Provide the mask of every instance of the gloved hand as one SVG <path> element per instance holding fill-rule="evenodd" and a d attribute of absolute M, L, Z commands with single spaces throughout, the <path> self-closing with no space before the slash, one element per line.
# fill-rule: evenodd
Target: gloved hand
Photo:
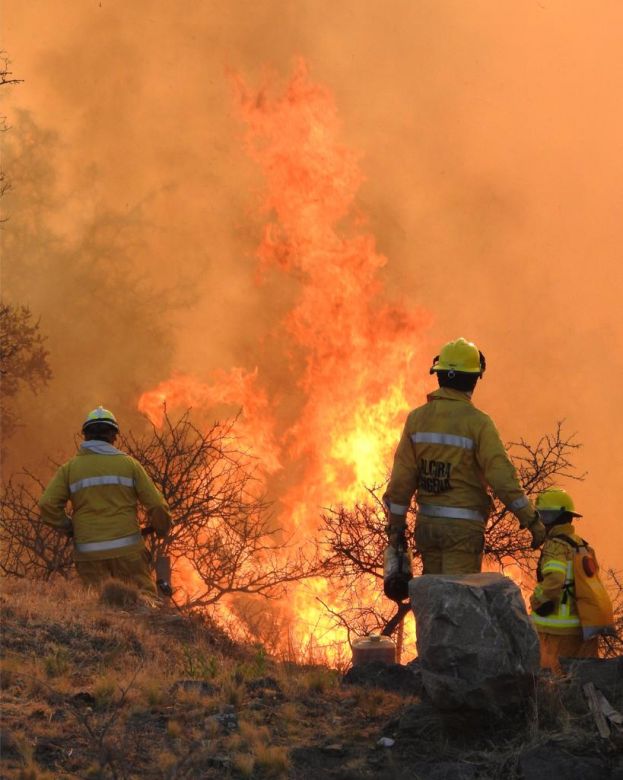
<path fill-rule="evenodd" d="M 387 526 L 388 539 L 390 546 L 397 550 L 400 548 L 405 549 L 407 545 L 406 540 L 406 526 L 398 527 Z"/>
<path fill-rule="evenodd" d="M 67 537 L 72 538 L 74 534 L 72 518 L 65 513 L 65 523 L 62 531 Z"/>
<path fill-rule="evenodd" d="M 537 515 L 537 517 L 534 522 L 530 525 L 528 529 L 531 533 L 532 539 L 531 545 L 532 549 L 537 549 L 544 543 L 547 533 L 546 528 Z"/>
<path fill-rule="evenodd" d="M 541 617 L 545 617 L 551 614 L 554 610 L 555 606 L 553 601 L 546 601 L 533 611 Z"/>
<path fill-rule="evenodd" d="M 157 579 L 156 584 L 159 589 L 163 595 L 170 598 L 173 594 L 173 590 L 172 587 L 168 581 L 163 579 Z"/>

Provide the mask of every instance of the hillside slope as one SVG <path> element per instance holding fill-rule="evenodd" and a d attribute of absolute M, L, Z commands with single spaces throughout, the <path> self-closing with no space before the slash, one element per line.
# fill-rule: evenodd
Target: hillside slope
<path fill-rule="evenodd" d="M 608 740 L 600 739 L 578 690 L 549 680 L 540 681 L 534 706 L 504 723 L 483 722 L 472 715 L 443 717 L 416 696 L 410 695 L 398 677 L 387 685 L 400 691 L 343 684 L 338 673 L 324 667 L 303 667 L 268 659 L 260 648 L 237 646 L 208 621 L 139 606 L 113 606 L 115 591 L 105 604 L 73 582 L 49 584 L 4 580 L 0 602 L 2 614 L 2 779 L 45 780 L 72 778 L 310 778 L 421 778 L 431 780 L 463 778 L 536 778 L 544 771 L 551 778 L 623 778 L 622 739 L 615 731 Z M 377 744 L 382 736 L 395 740 L 390 747 Z M 623 702 L 623 689 L 616 690 L 616 706 Z"/>

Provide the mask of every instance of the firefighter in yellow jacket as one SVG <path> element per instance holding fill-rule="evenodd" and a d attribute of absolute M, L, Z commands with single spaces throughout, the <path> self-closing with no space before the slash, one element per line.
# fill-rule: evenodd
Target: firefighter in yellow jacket
<path fill-rule="evenodd" d="M 390 544 L 396 548 L 404 548 L 407 510 L 415 493 L 417 502 L 415 541 L 422 558 L 424 574 L 463 574 L 479 572 L 481 568 L 485 526 L 492 507 L 487 485 L 531 534 L 533 548 L 537 548 L 545 539 L 545 530 L 535 509 L 521 487 L 515 470 L 491 418 L 473 406 L 471 396 L 486 367 L 484 356 L 473 343 L 461 338 L 445 345 L 434 361 L 429 373 L 437 375 L 439 388 L 428 396 L 427 403 L 409 413 L 396 453 L 391 476 L 384 499 L 389 518 L 388 533 Z"/>
<path fill-rule="evenodd" d="M 604 589 L 601 597 L 605 602 L 605 612 L 592 606 L 591 622 L 603 624 L 593 626 L 592 630 L 583 627 L 576 597 L 577 582 L 574 564 L 576 549 L 586 550 L 589 560 L 594 561 L 585 573 L 592 577 L 596 576 L 598 567 L 592 550 L 583 539 L 576 534 L 572 521 L 582 516 L 576 512 L 573 500 L 567 492 L 559 488 L 550 488 L 539 495 L 536 506 L 547 528 L 547 537 L 543 546 L 537 573 L 538 583 L 531 597 L 532 619 L 539 636 L 541 652 L 541 667 L 560 672 L 560 657 L 578 658 L 597 657 L 599 633 L 612 633 L 611 622 L 612 618 L 610 601 Z"/>
<path fill-rule="evenodd" d="M 170 527 L 171 518 L 166 501 L 138 461 L 114 447 L 119 428 L 114 414 L 100 406 L 88 415 L 82 427 L 84 438 L 77 455 L 60 467 L 46 488 L 39 502 L 42 520 L 59 531 L 73 536 L 75 565 L 79 575 L 86 585 L 97 585 L 110 576 L 133 583 L 142 591 L 155 594 L 156 588 L 150 574 L 147 557 L 137 517 L 137 502 L 141 503 L 147 511 L 150 524 L 160 538 L 166 536 Z M 71 517 L 66 515 L 65 508 L 69 501 L 73 509 Z"/>

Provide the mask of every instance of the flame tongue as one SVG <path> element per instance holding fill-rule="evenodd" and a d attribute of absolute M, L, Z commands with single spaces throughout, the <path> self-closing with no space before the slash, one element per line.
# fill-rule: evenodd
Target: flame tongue
<path fill-rule="evenodd" d="M 311 82 L 305 64 L 300 61 L 283 94 L 254 93 L 238 78 L 236 82 L 239 110 L 247 126 L 246 147 L 262 170 L 266 181 L 265 205 L 275 216 L 266 227 L 257 253 L 260 271 L 272 268 L 299 281 L 298 296 L 283 322 L 274 324 L 282 329 L 279 389 L 263 385 L 262 352 L 258 349 L 259 369 L 250 372 L 237 368 L 220 373 L 207 383 L 179 375 L 142 396 L 139 406 L 156 424 L 163 400 L 171 407 L 208 407 L 225 402 L 242 407 L 240 436 L 244 436 L 269 473 L 283 466 L 289 488 L 279 497 L 283 510 L 282 525 L 314 535 L 322 506 L 353 501 L 364 494 L 365 487 L 384 481 L 401 420 L 414 393 L 410 386 L 417 337 L 427 323 L 428 315 L 385 302 L 379 272 L 388 260 L 377 252 L 373 236 L 357 232 L 356 226 L 348 220 L 362 177 L 355 154 L 338 143 L 340 125 L 333 100 L 326 89 Z M 316 627 L 323 619 L 313 593 L 327 594 L 329 584 L 320 580 L 296 594 L 296 620 Z M 276 418 L 274 399 L 285 390 L 303 395 L 296 420 L 286 423 Z"/>

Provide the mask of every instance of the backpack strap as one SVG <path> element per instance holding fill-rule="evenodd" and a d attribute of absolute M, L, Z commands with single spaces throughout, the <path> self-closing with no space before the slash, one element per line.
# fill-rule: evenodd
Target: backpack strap
<path fill-rule="evenodd" d="M 571 546 L 574 550 L 578 550 L 582 547 L 587 545 L 586 541 L 582 539 L 582 543 L 579 543 L 570 537 L 566 535 L 558 535 L 552 538 L 552 540 L 557 541 L 559 540 L 565 542 Z"/>

